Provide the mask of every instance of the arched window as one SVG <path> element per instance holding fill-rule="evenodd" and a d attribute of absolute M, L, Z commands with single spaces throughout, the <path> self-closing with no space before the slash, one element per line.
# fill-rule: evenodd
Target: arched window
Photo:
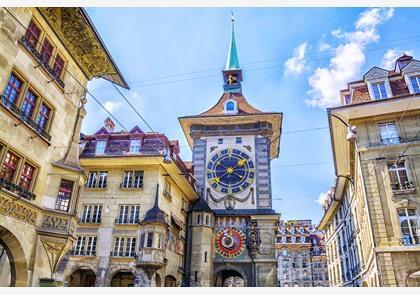
<path fill-rule="evenodd" d="M 231 101 L 227 103 L 226 106 L 226 110 L 229 111 L 234 111 L 235 107 L 234 103 Z"/>

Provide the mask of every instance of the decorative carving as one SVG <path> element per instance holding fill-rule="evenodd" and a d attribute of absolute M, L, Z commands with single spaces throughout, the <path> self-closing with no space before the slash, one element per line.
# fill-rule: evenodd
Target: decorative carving
<path fill-rule="evenodd" d="M 250 256 L 254 258 L 258 253 L 259 255 L 259 247 L 261 243 L 260 232 L 258 226 L 258 224 L 256 220 L 249 220 L 248 222 L 246 234 L 247 234 L 247 246 Z"/>
<path fill-rule="evenodd" d="M 210 188 L 207 188 L 207 194 L 214 202 L 219 203 L 223 201 L 226 209 L 234 209 L 235 205 L 236 205 L 236 201 L 241 202 L 246 202 L 251 196 L 252 198 L 252 203 L 253 205 L 255 201 L 254 196 L 254 189 L 255 188 L 251 187 L 248 193 L 245 197 L 241 198 L 235 195 L 230 194 L 226 194 L 226 195 L 220 198 L 216 198 L 211 192 Z"/>
<path fill-rule="evenodd" d="M 64 43 L 66 47 L 75 59 L 82 70 L 89 79 L 93 77 L 102 77 L 115 83 L 123 87 L 127 86 L 99 38 L 93 27 L 90 23 L 84 11 L 80 8 L 76 8 L 64 7 L 60 8 L 56 7 L 43 7 L 38 9 L 53 29 L 59 38 Z"/>
<path fill-rule="evenodd" d="M 9 198 L 4 197 L 0 195 L 0 214 L 10 216 L 34 226 L 36 225 L 36 221 L 38 216 L 38 212 L 20 202 L 21 201 L 15 200 L 15 201 Z"/>
<path fill-rule="evenodd" d="M 75 232 L 76 224 L 75 225 L 75 220 L 70 216 L 63 216 L 52 214 L 44 214 L 41 225 L 39 229 L 43 231 L 51 231 L 66 235 L 70 234 L 71 235 Z"/>
<path fill-rule="evenodd" d="M 252 152 L 252 147 L 249 145 L 244 145 L 245 148 L 250 152 Z"/>
<path fill-rule="evenodd" d="M 215 240 L 215 244 L 218 254 L 224 257 L 229 258 L 234 258 L 242 254 L 245 248 L 245 239 L 246 239 L 244 234 L 241 230 L 234 227 L 227 227 L 220 230 L 216 235 Z"/>
<path fill-rule="evenodd" d="M 58 262 L 63 255 L 64 255 L 66 251 L 69 247 L 68 244 L 64 243 L 60 243 L 44 240 L 41 239 L 41 242 L 47 254 L 47 257 L 50 265 L 51 273 L 52 274 L 54 274 L 56 270 Z"/>

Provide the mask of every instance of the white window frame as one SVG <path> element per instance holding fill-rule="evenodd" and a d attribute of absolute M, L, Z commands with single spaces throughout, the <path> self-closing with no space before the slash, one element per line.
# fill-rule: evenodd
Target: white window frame
<path fill-rule="evenodd" d="M 104 154 L 105 152 L 106 147 L 107 143 L 107 141 L 105 140 L 97 140 L 96 143 L 95 150 L 95 154 Z"/>
<path fill-rule="evenodd" d="M 97 237 L 98 236 L 89 236 L 87 239 L 86 251 L 86 255 L 89 256 L 94 256 L 96 255 Z"/>
<path fill-rule="evenodd" d="M 409 89 L 411 94 L 420 94 L 420 73 L 416 74 L 408 76 L 408 81 L 410 82 L 406 83 L 410 86 L 408 87 Z M 414 78 L 416 79 L 417 87 L 419 90 L 419 92 L 415 92 L 413 84 L 412 78 Z"/>
<path fill-rule="evenodd" d="M 87 189 L 88 188 L 91 188 L 96 187 L 97 179 L 97 173 L 99 172 L 94 171 L 90 171 L 92 172 L 89 172 L 88 180 L 86 184 Z"/>
<path fill-rule="evenodd" d="M 122 188 L 142 188 L 143 186 L 144 175 L 144 171 L 140 170 L 135 170 L 133 171 L 124 171 L 123 177 Z"/>
<path fill-rule="evenodd" d="M 92 204 L 84 204 L 83 206 L 83 210 L 81 218 L 81 222 L 84 223 L 100 223 L 101 221 L 102 209 L 102 205 Z"/>
<path fill-rule="evenodd" d="M 223 103 L 224 114 L 229 115 L 233 115 L 238 114 L 238 104 L 236 100 L 232 99 L 228 99 Z M 234 107 L 233 110 L 228 110 L 227 107 L 228 103 L 233 103 Z"/>
<path fill-rule="evenodd" d="M 129 220 L 130 205 L 120 205 L 119 208 L 118 219 L 118 223 L 121 224 L 127 224 Z"/>
<path fill-rule="evenodd" d="M 107 182 L 108 171 L 90 171 L 89 174 L 88 178 L 88 182 L 86 184 L 86 188 L 106 188 Z"/>
<path fill-rule="evenodd" d="M 133 257 L 136 251 L 136 237 L 126 237 L 125 240 L 125 251 L 123 254 L 123 256 L 129 257 Z"/>
<path fill-rule="evenodd" d="M 409 183 L 412 182 L 410 175 L 409 170 L 407 166 L 407 160 L 401 160 L 399 161 L 403 161 L 404 167 L 395 167 L 395 162 L 390 168 L 389 164 L 391 163 L 388 163 L 387 168 L 388 166 L 389 173 L 390 175 L 393 171 L 396 174 L 398 182 L 400 189 L 392 190 L 395 191 L 403 190 L 405 189 L 404 186 L 406 184 L 401 182 L 401 178 L 400 171 L 405 171 L 406 176 Z M 393 185 L 393 183 L 391 181 L 391 175 L 390 178 L 391 185 Z"/>
<path fill-rule="evenodd" d="M 393 95 L 391 89 L 389 81 L 389 79 L 385 79 L 381 78 L 382 79 L 375 79 L 367 81 L 368 88 L 369 94 L 372 100 L 380 100 L 385 99 L 392 98 Z M 383 97 L 379 98 L 375 98 L 375 97 L 372 84 L 383 83 L 384 83 L 385 88 L 387 97 L 385 98 Z"/>
<path fill-rule="evenodd" d="M 116 256 L 119 257 L 123 256 L 124 252 L 124 250 L 125 238 L 120 236 L 116 237 L 114 237 L 114 244 L 112 256 Z"/>
<path fill-rule="evenodd" d="M 379 131 L 380 135 L 381 143 L 385 145 L 399 144 L 400 142 L 399 136 L 398 134 L 398 130 L 397 126 L 395 122 L 385 122 L 379 124 Z M 383 132 L 383 127 L 385 130 L 385 134 Z M 384 137 L 382 136 L 387 135 Z"/>
<path fill-rule="evenodd" d="M 141 144 L 141 140 L 139 139 L 131 139 L 130 142 L 129 152 L 132 153 L 140 153 Z"/>
<path fill-rule="evenodd" d="M 140 205 L 134 205 L 130 206 L 130 213 L 129 222 L 127 223 L 134 224 L 139 222 L 139 219 Z"/>
<path fill-rule="evenodd" d="M 415 245 L 419 245 L 420 243 L 420 218 L 417 212 L 417 208 L 397 208 L 397 213 L 399 220 L 400 227 L 402 238 L 403 245 L 410 246 Z M 410 243 L 405 243 L 402 229 L 401 224 L 403 221 L 407 221 L 408 227 L 410 234 Z M 412 227 L 411 220 L 416 220 L 417 222 L 417 233 L 415 233 L 413 228 Z M 401 217 L 398 213 L 399 210 L 404 210 L 405 215 Z M 408 214 L 408 210 L 414 210 L 415 214 L 415 215 L 411 216 Z M 416 244 L 415 235 L 419 238 L 419 243 L 417 243 Z"/>

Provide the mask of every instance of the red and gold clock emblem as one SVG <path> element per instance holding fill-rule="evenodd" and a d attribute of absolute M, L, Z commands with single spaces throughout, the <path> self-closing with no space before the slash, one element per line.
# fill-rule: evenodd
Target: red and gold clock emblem
<path fill-rule="evenodd" d="M 238 256 L 244 252 L 245 246 L 245 237 L 244 233 L 240 230 L 236 228 L 232 227 L 227 227 L 220 230 L 216 235 L 215 241 L 217 250 L 220 255 L 227 258 L 233 258 Z"/>

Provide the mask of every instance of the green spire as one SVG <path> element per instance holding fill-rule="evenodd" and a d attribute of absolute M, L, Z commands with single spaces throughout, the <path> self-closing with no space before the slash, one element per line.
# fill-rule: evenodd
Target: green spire
<path fill-rule="evenodd" d="M 234 20 L 233 11 L 232 14 L 231 20 L 232 24 L 232 29 L 231 40 L 229 49 L 228 56 L 225 68 L 225 70 L 236 69 L 240 69 L 239 61 L 238 59 L 236 45 L 234 31 Z"/>

